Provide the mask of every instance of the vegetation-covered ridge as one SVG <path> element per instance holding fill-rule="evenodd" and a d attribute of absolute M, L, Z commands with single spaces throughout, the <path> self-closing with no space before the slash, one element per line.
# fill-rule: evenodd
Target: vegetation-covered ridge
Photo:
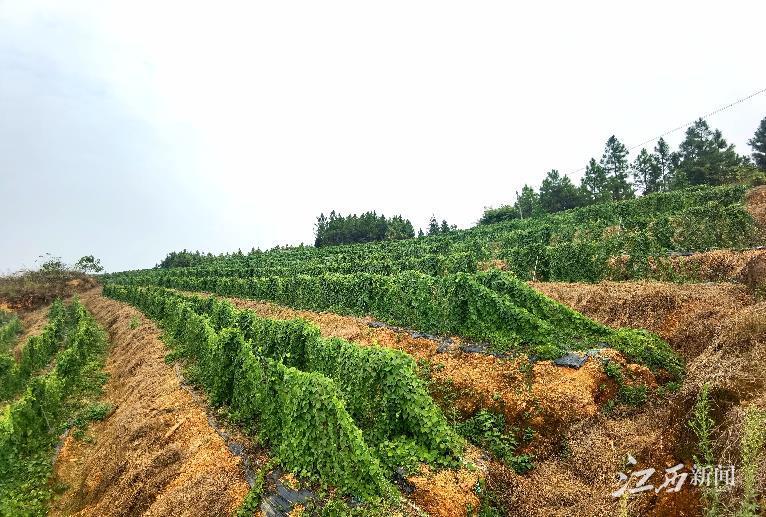
<path fill-rule="evenodd" d="M 164 326 L 178 355 L 193 360 L 192 377 L 206 389 L 214 405 L 227 405 L 237 421 L 251 428 L 272 445 L 277 457 L 286 468 L 303 476 L 339 487 L 343 492 L 369 498 L 389 491 L 388 479 L 396 468 L 411 467 L 421 461 L 439 465 L 454 465 L 460 452 L 461 442 L 429 395 L 423 382 L 418 378 L 414 361 L 403 353 L 378 347 L 363 347 L 337 339 L 322 339 L 316 327 L 302 320 L 273 320 L 259 317 L 249 310 L 239 310 L 227 302 L 210 297 L 185 296 L 163 289 L 108 284 L 104 288 L 105 295 L 131 303 Z"/>
<path fill-rule="evenodd" d="M 6 400 L 23 391 L 30 379 L 36 371 L 48 365 L 52 359 L 66 343 L 68 332 L 76 322 L 71 319 L 78 316 L 77 312 L 68 312 L 61 301 L 55 300 L 48 313 L 48 322 L 39 335 L 30 336 L 21 350 L 21 354 L 18 361 L 7 351 L 0 354 L 0 401 Z M 7 325 L 14 326 L 12 319 Z"/>
<path fill-rule="evenodd" d="M 525 183 L 514 204 L 486 210 L 479 223 L 485 224 L 514 219 L 522 219 L 584 206 L 633 198 L 637 196 L 680 189 L 688 186 L 709 185 L 717 186 L 735 183 L 754 185 L 766 185 L 766 169 L 763 151 L 766 147 L 766 118 L 762 121 L 753 138 L 748 142 L 754 150 L 752 158 L 739 155 L 732 144 L 725 140 L 720 130 L 712 130 L 704 119 L 699 119 L 687 128 L 686 135 L 678 150 L 673 153 L 664 138 L 659 138 L 652 153 L 643 148 L 629 163 L 629 150 L 614 134 L 607 139 L 601 160 L 592 158 L 586 166 L 578 187 L 567 176 L 554 169 L 548 172 L 537 191 Z"/>
<path fill-rule="evenodd" d="M 6 406 L 0 415 L 0 486 L 0 515 L 45 515 L 54 487 L 47 482 L 51 472 L 55 444 L 64 430 L 74 425 L 83 425 L 89 420 L 104 417 L 109 408 L 88 402 L 96 398 L 105 379 L 102 370 L 102 357 L 107 345 L 105 334 L 77 300 L 66 306 L 58 301 L 51 310 L 51 326 L 47 327 L 50 337 L 62 337 L 50 342 L 51 347 L 56 344 L 57 353 L 48 354 L 49 350 L 36 347 L 33 340 L 24 348 L 35 348 L 33 364 L 43 363 L 51 367 L 44 372 L 30 377 L 21 396 Z M 38 344 L 48 343 L 48 338 L 39 338 Z"/>
<path fill-rule="evenodd" d="M 416 239 L 317 248 L 300 247 L 217 256 L 183 253 L 174 254 L 178 263 L 194 263 L 192 267 L 145 270 L 140 274 L 177 275 L 188 277 L 263 277 L 339 273 L 348 274 L 365 272 L 386 275 L 417 271 L 434 276 L 464 272 L 471 273 L 494 265 L 514 273 L 523 280 L 595 282 L 604 279 L 619 280 L 641 278 L 674 279 L 674 271 L 667 260 L 669 254 L 679 252 L 700 252 L 715 249 L 745 249 L 764 243 L 763 237 L 744 203 L 747 188 L 743 186 L 707 187 L 703 186 L 670 192 L 662 192 L 624 201 L 599 204 L 535 218 L 513 220 Z"/>
<path fill-rule="evenodd" d="M 553 359 L 571 350 L 583 350 L 595 347 L 613 347 L 633 361 L 645 364 L 654 370 L 665 370 L 675 376 L 681 373 L 683 366 L 667 344 L 653 334 L 631 329 L 615 330 L 597 323 L 539 293 L 512 275 L 495 270 L 486 273 L 446 275 L 435 277 L 415 272 L 405 272 L 398 275 L 382 276 L 360 273 L 349 275 L 330 274 L 319 276 L 298 275 L 285 277 L 217 277 L 195 278 L 176 275 L 158 278 L 152 275 L 133 274 L 112 279 L 119 283 L 138 285 L 155 285 L 186 290 L 209 291 L 223 295 L 241 296 L 270 301 L 297 308 L 360 315 L 372 315 L 387 322 L 433 333 L 457 335 L 491 343 L 498 352 L 525 352 L 541 359 Z"/>

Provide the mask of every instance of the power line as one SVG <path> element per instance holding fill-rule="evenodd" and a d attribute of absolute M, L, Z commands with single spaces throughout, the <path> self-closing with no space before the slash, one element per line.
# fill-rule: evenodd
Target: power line
<path fill-rule="evenodd" d="M 691 125 L 700 118 L 705 119 L 727 110 L 760 94 L 766 92 L 766 88 L 763 88 L 748 95 L 699 117 L 691 121 L 666 131 L 663 133 L 655 137 L 628 148 L 627 151 L 630 152 L 678 131 L 686 128 Z M 584 171 L 588 167 L 583 167 L 579 169 L 571 171 L 566 174 L 572 174 Z"/>

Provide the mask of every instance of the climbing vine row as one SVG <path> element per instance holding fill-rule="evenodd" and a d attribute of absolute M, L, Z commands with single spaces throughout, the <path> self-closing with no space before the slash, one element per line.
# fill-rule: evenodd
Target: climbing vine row
<path fill-rule="evenodd" d="M 131 303 L 162 323 L 171 335 L 178 354 L 196 361 L 196 377 L 206 389 L 214 405 L 228 405 L 232 413 L 245 424 L 251 425 L 276 447 L 280 459 L 286 467 L 307 477 L 325 481 L 356 495 L 369 496 L 386 490 L 388 477 L 402 462 L 421 461 L 445 465 L 454 464 L 459 454 L 461 442 L 428 395 L 411 358 L 400 352 L 378 347 L 362 347 L 342 340 L 322 338 L 314 325 L 298 319 L 285 321 L 262 318 L 248 310 L 238 310 L 227 302 L 210 297 L 183 296 L 163 289 L 110 285 L 104 287 L 105 295 Z"/>
<path fill-rule="evenodd" d="M 629 329 L 615 330 L 597 323 L 534 290 L 513 275 L 495 270 L 486 273 L 445 275 L 436 277 L 413 272 L 384 276 L 366 274 L 248 278 L 214 278 L 200 279 L 180 277 L 165 280 L 161 286 L 189 290 L 209 290 L 221 295 L 242 296 L 275 302 L 297 308 L 360 315 L 372 315 L 392 324 L 406 326 L 427 332 L 458 335 L 491 343 L 496 351 L 525 352 L 542 359 L 554 359 L 571 350 L 608 346 L 618 349 L 631 360 L 645 364 L 654 370 L 665 370 L 675 376 L 681 375 L 682 367 L 680 361 L 665 342 L 650 333 Z M 118 278 L 129 285 L 152 285 L 154 276 L 135 274 Z"/>
<path fill-rule="evenodd" d="M 48 365 L 52 358 L 65 344 L 68 329 L 75 328 L 83 314 L 75 305 L 70 305 L 68 309 L 61 301 L 57 300 L 51 306 L 48 315 L 48 322 L 39 335 L 31 336 L 23 346 L 20 357 L 17 362 L 9 352 L 0 354 L 0 401 L 10 398 L 23 390 L 27 382 L 35 371 Z"/>
<path fill-rule="evenodd" d="M 52 466 L 53 447 L 63 430 L 68 427 L 84 409 L 83 404 L 87 394 L 97 395 L 104 378 L 101 372 L 101 359 L 107 344 L 105 334 L 77 300 L 67 306 L 57 301 L 52 308 L 47 337 L 32 342 L 40 344 L 28 357 L 34 357 L 33 365 L 41 364 L 48 357 L 47 363 L 53 363 L 52 368 L 45 373 L 30 376 L 21 396 L 6 406 L 0 414 L 0 487 L 0 515 L 45 515 L 48 502 L 52 494 L 48 481 Z M 63 345 L 57 354 L 48 354 L 47 342 L 58 343 L 62 341 L 54 338 L 64 336 Z"/>

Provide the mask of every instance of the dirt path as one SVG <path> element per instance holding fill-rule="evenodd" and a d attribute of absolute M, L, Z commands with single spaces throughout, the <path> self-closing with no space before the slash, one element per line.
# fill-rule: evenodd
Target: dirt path
<path fill-rule="evenodd" d="M 93 437 L 92 443 L 67 438 L 55 465 L 55 480 L 69 487 L 53 504 L 50 515 L 83 515 L 106 516 L 129 515 L 228 515 L 240 504 L 249 489 L 239 460 L 229 451 L 221 438 L 209 424 L 205 411 L 181 385 L 172 367 L 163 361 L 167 351 L 155 325 L 136 310 L 122 303 L 101 297 L 97 289 L 81 295 L 82 302 L 110 335 L 111 348 L 106 367 L 110 377 L 106 385 L 103 400 L 113 405 L 115 411 L 103 421 L 91 425 L 88 435 Z"/>

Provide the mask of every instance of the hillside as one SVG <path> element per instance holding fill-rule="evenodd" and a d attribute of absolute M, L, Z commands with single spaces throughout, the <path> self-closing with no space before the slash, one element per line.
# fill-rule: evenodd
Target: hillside
<path fill-rule="evenodd" d="M 0 313 L 2 398 L 7 409 L 0 423 L 0 458 L 14 458 L 12 476 L 0 486 L 0 501 L 16 512 L 26 490 L 36 490 L 35 511 L 63 515 L 165 514 L 175 508 L 192 514 L 341 515 L 701 515 L 712 508 L 756 508 L 763 504 L 766 380 L 761 364 L 766 358 L 764 288 L 766 188 L 695 188 L 412 239 L 352 245 L 289 248 L 224 255 L 174 254 L 175 259 L 196 261 L 196 265 L 124 272 L 100 276 L 103 287 L 94 287 L 90 276 L 71 286 L 63 276 L 46 292 L 45 284 L 10 277 L 2 301 L 11 312 Z M 682 463 L 688 472 L 707 458 L 742 469 L 734 489 L 717 492 L 690 483 L 682 489 L 637 490 L 614 498 L 616 473 L 626 470 L 628 453 L 643 467 L 661 470 Z M 46 426 L 49 408 L 61 399 L 64 409 Z M 52 296 L 81 297 L 66 309 Z M 51 459 L 45 451 L 55 444 L 58 454 Z M 33 434 L 19 434 L 28 421 Z"/>
<path fill-rule="evenodd" d="M 199 365 L 235 379 L 219 396 L 219 380 L 200 381 L 216 403 L 241 415 L 237 379 L 254 375 L 238 369 L 260 356 L 259 376 L 283 365 L 327 381 L 325 390 L 347 410 L 341 414 L 321 413 L 314 416 L 334 428 L 339 417 L 361 438 L 354 453 L 328 471 L 318 463 L 294 463 L 290 455 L 278 454 L 285 468 L 302 472 L 309 481 L 325 480 L 349 493 L 384 493 L 387 482 L 405 474 L 400 488 L 431 513 L 453 515 L 455 500 L 470 501 L 462 464 L 475 462 L 450 433 L 487 452 L 491 462 L 482 462 L 475 482 L 493 489 L 476 503 L 506 513 L 524 507 L 529 514 L 550 515 L 560 512 L 521 489 L 533 480 L 556 486 L 548 476 L 561 469 L 561 447 L 578 449 L 570 440 L 592 425 L 589 440 L 615 426 L 644 424 L 668 442 L 666 448 L 648 453 L 653 458 L 690 460 L 695 447 L 684 417 L 664 410 L 691 411 L 703 385 L 719 400 L 714 367 L 701 376 L 699 362 L 711 354 L 711 343 L 726 341 L 737 350 L 736 338 L 706 331 L 693 323 L 700 309 L 716 328 L 733 317 L 731 312 L 711 313 L 717 292 L 740 289 L 741 318 L 756 319 L 741 338 L 757 343 L 761 310 L 753 297 L 763 288 L 765 190 L 730 186 L 694 188 L 477 227 L 430 237 L 367 244 L 293 248 L 218 256 L 196 255 L 193 267 L 159 268 L 106 275 L 104 294 L 134 304 L 184 340 L 201 331 L 189 328 L 197 317 L 215 333 L 232 332 L 233 346 L 216 360 L 214 348 L 176 351 Z M 276 416 L 265 421 L 261 401 L 246 412 L 278 451 L 297 438 Z M 707 497 L 698 490 L 682 499 L 634 497 L 628 506 L 661 513 L 676 504 L 697 512 Z M 608 514 L 618 501 L 592 492 L 575 501 L 591 514 Z M 405 424 L 384 415 L 430 415 L 438 405 L 431 424 L 416 419 Z M 698 302 L 696 282 L 738 282 L 742 287 L 710 286 Z M 406 409 L 410 396 L 400 388 L 417 386 L 419 410 Z M 595 459 L 605 470 L 599 486 L 607 487 L 606 464 L 618 468 L 615 456 Z M 363 485 L 350 485 L 342 466 L 347 463 Z M 653 280 L 684 282 L 687 287 L 629 282 Z M 229 366 L 203 366 L 227 357 L 238 358 Z M 754 394 L 737 395 L 735 405 L 742 408 Z M 276 425 L 289 435 L 268 434 L 269 425 Z M 605 298 L 595 306 L 587 302 L 598 293 Z M 437 433 L 423 442 L 422 429 Z M 730 437 L 715 445 L 733 447 Z M 373 471 L 357 472 L 360 461 Z M 548 282 L 590 282 L 592 286 Z M 663 422 L 674 431 L 663 431 L 656 422 Z M 389 355 L 387 348 L 405 355 Z"/>

